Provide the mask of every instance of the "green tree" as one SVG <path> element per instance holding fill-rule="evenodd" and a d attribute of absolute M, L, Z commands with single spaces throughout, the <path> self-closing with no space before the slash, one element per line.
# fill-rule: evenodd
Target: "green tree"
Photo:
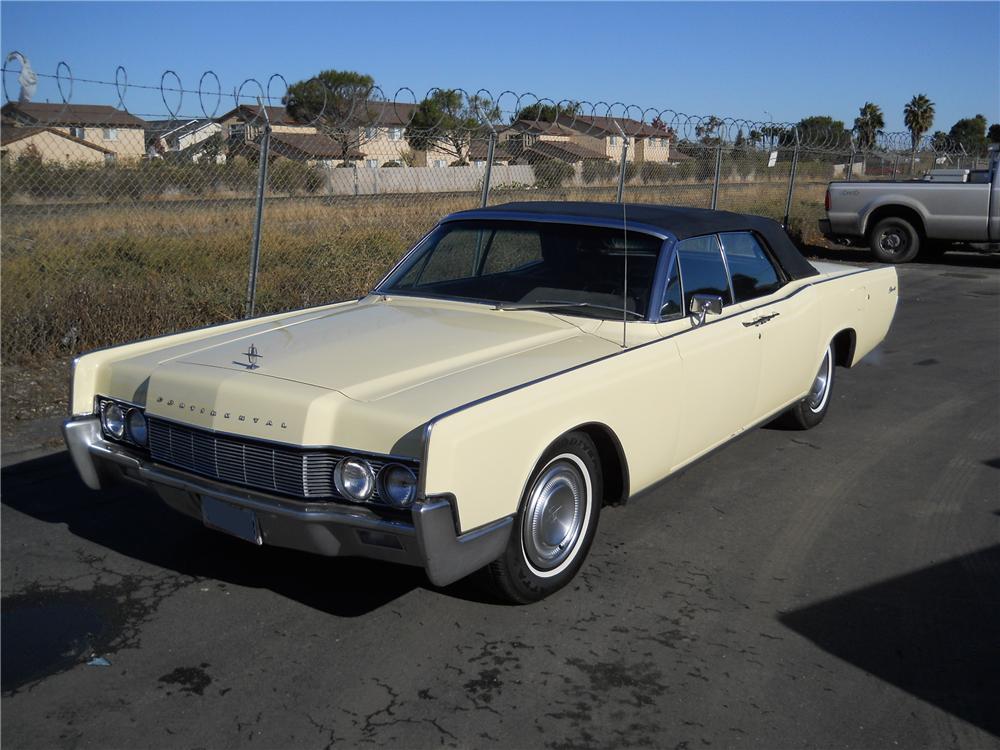
<path fill-rule="evenodd" d="M 866 102 L 859 110 L 859 115 L 854 122 L 854 131 L 856 135 L 858 149 L 864 151 L 873 150 L 876 144 L 877 136 L 881 134 L 885 126 L 884 116 L 880 107 L 874 103 Z"/>
<path fill-rule="evenodd" d="M 935 112 L 934 104 L 925 94 L 917 94 L 904 106 L 904 123 L 911 135 L 912 151 L 916 151 L 923 134 L 930 130 L 933 123 Z"/>
<path fill-rule="evenodd" d="M 941 152 L 946 152 L 952 150 L 953 146 L 949 137 L 945 132 L 939 130 L 934 132 L 931 138 L 931 147 L 934 151 Z"/>
<path fill-rule="evenodd" d="M 1000 123 L 995 123 L 990 125 L 987 136 L 990 143 L 1000 143 Z"/>
<path fill-rule="evenodd" d="M 568 102 L 570 103 L 549 104 L 536 103 L 523 107 L 514 114 L 511 119 L 512 123 L 518 120 L 522 120 L 553 123 L 561 116 L 572 116 L 580 112 L 581 105 L 577 102 Z"/>
<path fill-rule="evenodd" d="M 986 152 L 987 142 L 987 120 L 983 115 L 978 114 L 973 117 L 960 119 L 950 129 L 949 136 L 956 145 L 963 147 L 969 155 L 981 155 Z"/>
<path fill-rule="evenodd" d="M 798 131 L 799 143 L 806 148 L 817 148 L 826 150 L 845 151 L 850 149 L 851 137 L 843 122 L 826 115 L 814 115 L 800 120 L 795 126 Z M 787 131 L 782 139 L 786 146 L 794 145 L 794 133 Z"/>
<path fill-rule="evenodd" d="M 299 81 L 290 85 L 282 101 L 291 117 L 300 122 L 313 124 L 338 144 L 339 158 L 345 161 L 350 160 L 364 142 L 371 139 L 368 126 L 378 121 L 377 112 L 371 108 L 370 101 L 375 84 L 371 76 L 353 71 L 330 70 L 321 71 L 315 78 Z"/>
<path fill-rule="evenodd" d="M 723 120 L 714 115 L 712 115 L 703 119 L 696 127 L 695 131 L 696 135 L 704 145 L 717 145 L 721 139 L 721 130 L 724 124 Z"/>
<path fill-rule="evenodd" d="M 485 131 L 484 120 L 497 125 L 500 121 L 499 108 L 486 97 L 468 96 L 459 90 L 438 90 L 419 103 L 412 119 L 405 132 L 405 137 L 411 149 L 418 151 L 438 150 L 454 158 L 453 166 L 467 164 L 468 149 L 473 138 L 483 136 Z"/>

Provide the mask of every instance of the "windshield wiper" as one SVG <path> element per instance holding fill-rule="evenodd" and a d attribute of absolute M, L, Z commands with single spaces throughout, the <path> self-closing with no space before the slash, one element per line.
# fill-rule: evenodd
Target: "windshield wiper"
<path fill-rule="evenodd" d="M 582 301 L 554 300 L 541 300 L 536 302 L 506 304 L 498 303 L 493 309 L 506 311 L 529 310 L 544 310 L 558 308 L 585 308 L 609 311 L 618 314 L 624 313 L 638 318 L 645 317 L 640 312 Z"/>

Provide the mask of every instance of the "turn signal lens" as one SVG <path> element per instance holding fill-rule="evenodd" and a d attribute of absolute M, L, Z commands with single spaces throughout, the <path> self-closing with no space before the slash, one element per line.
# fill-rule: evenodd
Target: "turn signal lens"
<path fill-rule="evenodd" d="M 416 496 L 417 482 L 414 472 L 408 468 L 399 464 L 390 464 L 382 469 L 379 475 L 381 482 L 382 498 L 393 506 L 405 508 L 411 505 Z"/>
<path fill-rule="evenodd" d="M 342 460 L 338 463 L 334 471 L 334 483 L 339 493 L 348 499 L 358 502 L 363 502 L 369 499 L 375 490 L 375 479 L 374 474 L 368 462 L 360 458 L 350 457 Z"/>

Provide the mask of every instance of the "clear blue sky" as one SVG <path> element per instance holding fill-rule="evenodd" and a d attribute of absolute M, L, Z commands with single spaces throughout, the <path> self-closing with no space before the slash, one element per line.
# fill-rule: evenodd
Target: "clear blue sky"
<path fill-rule="evenodd" d="M 158 84 L 163 70 L 175 70 L 186 88 L 195 89 L 204 70 L 215 70 L 226 94 L 219 111 L 232 107 L 232 88 L 251 76 L 263 81 L 278 71 L 291 83 L 328 67 L 369 72 L 390 96 L 400 87 L 408 86 L 420 97 L 433 86 L 530 92 L 547 98 L 630 103 L 697 114 L 794 121 L 811 114 L 829 114 L 850 124 L 866 99 L 884 108 L 888 130 L 903 130 L 902 107 L 914 93 L 926 93 L 936 104 L 935 129 L 947 130 L 957 118 L 983 113 L 991 123 L 1000 120 L 1000 2 L 984 3 L 542 3 L 45 3 L 4 1 L 1 7 L 3 56 L 16 49 L 27 54 L 38 73 L 54 73 L 60 59 L 69 63 L 75 77 L 113 81 L 118 64 L 127 68 L 129 84 Z M 159 92 L 131 88 L 125 97 L 130 111 L 146 115 L 166 113 Z M 113 88 L 76 82 L 72 101 L 116 104 Z M 36 100 L 60 101 L 53 81 L 42 78 Z M 199 114 L 197 96 L 187 94 L 182 113 Z M 16 75 L 4 76 L 11 96 L 17 96 Z M 215 107 L 215 96 L 206 96 L 209 111 Z"/>

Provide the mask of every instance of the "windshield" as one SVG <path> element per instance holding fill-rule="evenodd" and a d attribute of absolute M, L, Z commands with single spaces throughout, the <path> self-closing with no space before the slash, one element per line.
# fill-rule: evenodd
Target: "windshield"
<path fill-rule="evenodd" d="M 637 318 L 645 314 L 662 239 L 636 231 L 627 232 L 628 285 L 624 287 L 626 236 L 623 230 L 570 224 L 479 220 L 448 222 L 439 228 L 379 286 L 378 292 L 485 302 L 520 309 L 541 309 L 606 318 L 621 318 L 623 306 Z"/>

